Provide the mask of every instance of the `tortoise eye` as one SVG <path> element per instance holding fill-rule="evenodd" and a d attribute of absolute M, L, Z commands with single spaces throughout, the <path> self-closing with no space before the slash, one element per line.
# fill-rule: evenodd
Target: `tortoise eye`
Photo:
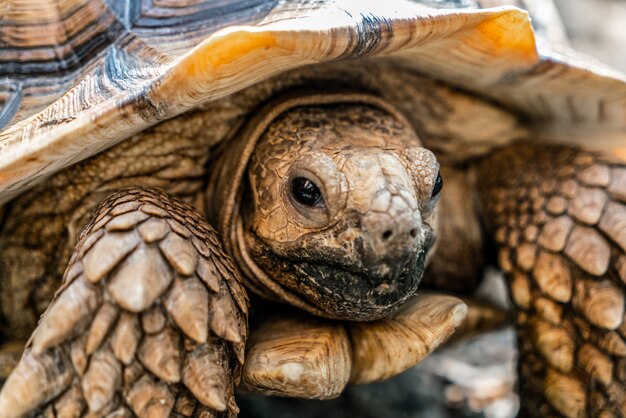
<path fill-rule="evenodd" d="M 305 206 L 312 207 L 321 206 L 323 202 L 321 191 L 313 182 L 306 178 L 302 177 L 297 177 L 292 180 L 291 187 L 291 193 L 294 199 L 299 203 Z"/>
<path fill-rule="evenodd" d="M 435 181 L 431 195 L 431 200 L 435 199 L 440 193 L 443 187 L 443 179 L 440 173 L 441 172 L 438 172 L 437 177 Z"/>

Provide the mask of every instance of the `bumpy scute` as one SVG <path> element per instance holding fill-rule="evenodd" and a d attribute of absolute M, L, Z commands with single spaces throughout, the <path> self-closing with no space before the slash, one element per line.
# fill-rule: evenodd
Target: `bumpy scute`
<path fill-rule="evenodd" d="M 187 416 L 200 416 L 206 413 L 222 416 L 236 415 L 237 408 L 232 398 L 234 381 L 239 378 L 247 332 L 247 297 L 228 258 L 215 246 L 214 231 L 191 207 L 162 192 L 134 188 L 120 191 L 105 201 L 98 210 L 96 217 L 84 230 L 66 273 L 63 285 L 43 317 L 15 371 L 8 379 L 0 394 L 0 418 L 20 417 L 38 411 L 60 418 L 71 411 L 74 416 L 85 416 L 91 413 L 146 416 L 166 417 L 180 409 L 185 410 Z M 192 243 L 191 237 L 204 244 L 202 253 Z"/>

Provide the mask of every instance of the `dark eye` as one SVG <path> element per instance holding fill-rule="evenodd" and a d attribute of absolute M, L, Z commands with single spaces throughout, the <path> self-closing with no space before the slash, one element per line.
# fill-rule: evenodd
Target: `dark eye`
<path fill-rule="evenodd" d="M 443 187 L 443 179 L 440 173 L 441 172 L 438 172 L 437 177 L 434 184 L 431 196 L 431 200 L 437 197 L 440 193 Z"/>
<path fill-rule="evenodd" d="M 320 189 L 311 181 L 303 177 L 297 177 L 291 181 L 291 194 L 296 201 L 303 205 L 311 207 L 320 206 L 322 202 L 322 195 Z"/>

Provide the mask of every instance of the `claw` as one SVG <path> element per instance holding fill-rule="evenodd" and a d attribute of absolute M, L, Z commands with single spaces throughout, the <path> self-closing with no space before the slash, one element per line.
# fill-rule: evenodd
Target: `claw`
<path fill-rule="evenodd" d="M 207 343 L 199 346 L 187 356 L 183 369 L 183 382 L 198 400 L 203 404 L 218 411 L 223 411 L 227 409 L 226 398 L 226 388 L 229 377 L 225 375 L 223 364 L 227 361 L 224 350 L 220 346 L 213 343 Z"/>
<path fill-rule="evenodd" d="M 30 350 L 26 350 L 21 360 L 6 382 L 0 393 L 0 418 L 19 418 L 31 411 L 33 406 L 41 404 L 53 398 L 63 392 L 72 383 L 73 369 L 68 356 L 59 349 L 51 349 L 40 355 L 36 355 Z"/>
<path fill-rule="evenodd" d="M 72 334 L 78 332 L 86 325 L 86 321 L 91 320 L 90 316 L 96 311 L 99 301 L 99 297 L 98 292 L 80 277 L 70 284 L 66 289 L 53 303 L 44 316 L 34 335 L 32 349 L 35 354 L 41 354 L 48 348 L 56 345 L 64 341 Z"/>

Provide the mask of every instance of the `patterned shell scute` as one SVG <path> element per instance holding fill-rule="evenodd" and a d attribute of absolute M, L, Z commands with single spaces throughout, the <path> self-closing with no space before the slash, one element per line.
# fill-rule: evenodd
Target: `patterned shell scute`
<path fill-rule="evenodd" d="M 70 2 L 61 0 L 5 1 L 0 36 L 0 140 L 0 203 L 5 202 L 57 171 L 100 152 L 145 129 L 200 105 L 208 109 L 212 104 L 265 80 L 273 80 L 303 66 L 382 56 L 391 62 L 401 62 L 396 71 L 416 71 L 489 99 L 544 126 L 541 139 L 609 147 L 624 141 L 626 98 L 626 76 L 564 48 L 553 48 L 548 32 L 536 31 L 539 27 L 554 26 L 537 2 L 514 0 L 399 0 L 377 1 L 243 0 L 227 2 L 210 0 L 79 0 Z M 533 29 L 529 13 L 517 7 L 528 7 L 536 25 Z M 535 41 L 544 35 L 548 42 Z"/>
<path fill-rule="evenodd" d="M 28 11 L 16 0 L 8 0 L 3 7 L 3 20 L 0 26 L 0 79 L 4 79 L 0 86 L 0 127 L 32 115 L 63 95 L 81 80 L 89 76 L 103 81 L 109 79 L 123 83 L 129 78 L 140 77 L 142 68 L 149 70 L 159 62 L 158 57 L 166 61 L 170 55 L 177 55 L 185 52 L 219 29 L 233 25 L 253 24 L 263 18 L 275 5 L 277 1 L 255 0 L 244 0 L 224 2 L 188 0 L 174 1 L 152 0 L 81 0 L 73 2 L 51 1 L 30 2 Z M 152 62 L 142 64 L 143 59 Z M 141 77 L 147 81 L 151 77 Z"/>

